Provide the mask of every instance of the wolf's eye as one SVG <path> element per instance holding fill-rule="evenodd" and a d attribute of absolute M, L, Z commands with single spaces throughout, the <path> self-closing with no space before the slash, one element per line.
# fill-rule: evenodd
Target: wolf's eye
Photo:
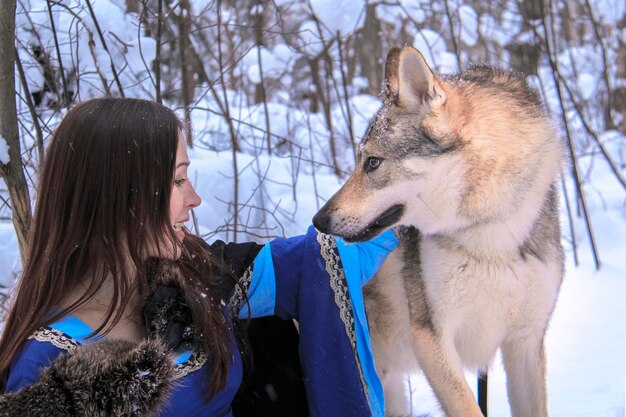
<path fill-rule="evenodd" d="M 376 169 L 380 166 L 382 159 L 376 157 L 370 156 L 372 157 L 369 157 L 366 163 L 365 168 L 366 172 L 368 172 L 372 171 Z"/>

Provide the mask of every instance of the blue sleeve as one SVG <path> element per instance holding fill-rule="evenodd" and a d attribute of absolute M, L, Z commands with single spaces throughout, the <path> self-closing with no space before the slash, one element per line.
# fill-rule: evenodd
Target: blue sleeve
<path fill-rule="evenodd" d="M 271 315 L 277 315 L 283 318 L 297 318 L 298 296 L 303 269 L 324 268 L 318 261 L 312 265 L 311 261 L 319 256 L 319 247 L 314 242 L 318 232 L 311 226 L 307 234 L 290 238 L 275 239 L 263 247 L 254 260 L 252 274 L 247 293 L 249 304 L 244 303 L 240 312 L 240 317 L 248 317 L 248 312 L 252 318 Z M 390 229 L 370 241 L 351 244 L 346 243 L 341 239 L 337 239 L 337 245 L 345 273 L 349 282 L 358 282 L 362 286 L 373 277 L 390 252 L 397 247 L 399 241 Z"/>
<path fill-rule="evenodd" d="M 336 241 L 345 273 L 349 281 L 352 279 L 364 285 L 374 276 L 386 258 L 389 253 L 397 247 L 400 242 L 392 230 L 388 230 L 369 241 L 349 244 L 339 237 Z"/>
<path fill-rule="evenodd" d="M 266 244 L 259 252 L 254 259 L 251 278 L 249 283 L 243 283 L 243 285 L 248 285 L 247 295 L 248 299 L 248 303 L 243 303 L 239 315 L 240 319 L 249 317 L 254 318 L 273 315 L 276 302 L 276 280 L 270 245 Z"/>
<path fill-rule="evenodd" d="M 244 302 L 238 316 L 244 318 L 248 317 L 255 318 L 272 315 L 276 315 L 285 319 L 296 318 L 297 292 L 301 275 L 306 235 L 289 238 L 278 238 L 265 245 L 254 259 L 251 278 L 249 283 L 243 283 L 247 288 L 248 304 Z"/>
<path fill-rule="evenodd" d="M 39 379 L 42 369 L 48 366 L 62 351 L 51 344 L 33 340 L 29 340 L 21 351 L 12 362 L 9 368 L 9 373 L 6 388 L 6 392 L 17 392 L 22 388 L 35 382 Z"/>
<path fill-rule="evenodd" d="M 311 226 L 306 235 L 287 239 L 278 239 L 270 243 L 275 285 L 275 315 L 284 318 L 298 319 L 300 340 L 299 351 L 303 372 L 307 381 L 306 387 L 311 416 L 349 415 L 360 416 L 384 416 L 384 400 L 381 383 L 375 369 L 372 349 L 364 306 L 362 287 L 376 273 L 391 251 L 398 247 L 399 241 L 391 230 L 367 242 L 348 244 L 331 236 L 319 233 Z"/>

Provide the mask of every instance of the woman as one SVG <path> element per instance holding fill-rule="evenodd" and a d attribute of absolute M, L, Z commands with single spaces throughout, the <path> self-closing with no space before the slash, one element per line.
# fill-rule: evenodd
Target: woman
<path fill-rule="evenodd" d="M 41 388 L 41 379 L 58 385 L 64 401 L 76 410 L 102 408 L 102 415 L 133 415 L 133 411 L 110 408 L 122 398 L 154 402 L 133 408 L 140 415 L 232 416 L 232 401 L 242 381 L 243 367 L 232 318 L 276 315 L 284 319 L 297 319 L 300 325 L 300 354 L 311 416 L 382 414 L 382 392 L 374 370 L 360 289 L 398 243 L 391 231 L 372 242 L 350 246 L 310 229 L 305 236 L 275 240 L 266 245 L 213 243 L 210 247 L 183 227 L 200 200 L 187 176 L 189 161 L 180 123 L 173 112 L 157 103 L 134 99 L 108 98 L 83 102 L 69 111 L 52 137 L 43 168 L 26 264 L 0 343 L 0 381 L 4 381 L 9 399 Z M 77 399 L 75 373 L 83 375 L 91 360 L 100 363 L 98 354 L 109 367 L 93 367 L 94 376 L 112 382 L 111 375 L 126 372 L 119 397 L 94 405 L 92 399 L 99 398 L 101 386 L 88 385 L 89 394 Z M 173 352 L 176 363 L 171 381 L 151 381 L 164 389 L 147 398 L 123 391 L 157 370 L 168 376 L 162 365 L 148 359 L 165 349 Z M 54 361 L 60 354 L 70 352 L 81 372 Z M 136 343 L 149 337 L 165 344 Z"/>

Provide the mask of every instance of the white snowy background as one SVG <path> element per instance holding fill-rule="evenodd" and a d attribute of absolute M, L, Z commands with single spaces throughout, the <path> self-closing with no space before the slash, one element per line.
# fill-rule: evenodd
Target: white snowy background
<path fill-rule="evenodd" d="M 209 239 L 233 240 L 233 157 L 237 163 L 240 212 L 237 239 L 262 241 L 274 237 L 304 233 L 317 209 L 339 188 L 344 179 L 338 178 L 331 166 L 327 139 L 330 130 L 321 115 L 291 106 L 289 96 L 277 94 L 264 106 L 251 104 L 246 92 L 226 90 L 225 94 L 235 114 L 241 150 L 234 155 L 228 145 L 228 125 L 219 114 L 218 102 L 209 93 L 197 98 L 191 115 L 195 146 L 189 152 L 191 162 L 190 177 L 203 201 L 189 227 Z M 578 161 L 601 259 L 601 269 L 595 270 L 585 225 L 580 216 L 575 217 L 574 226 L 579 265 L 574 266 L 573 247 L 563 195 L 561 198 L 563 241 L 567 254 L 566 275 L 547 336 L 549 412 L 552 417 L 624 417 L 626 304 L 626 193 L 597 151 L 590 145 Z M 98 47 L 93 55 L 87 47 L 86 31 L 76 36 L 86 38 L 76 42 L 73 31 L 59 32 L 62 52 L 73 57 L 86 75 L 82 79 L 82 99 L 102 94 L 96 86 L 99 78 L 90 69 L 96 66 L 108 76 L 110 60 L 128 65 L 120 77 L 127 96 L 148 97 L 151 86 L 145 63 L 155 58 L 155 43 L 152 38 L 138 35 L 136 14 L 126 13 L 119 0 L 97 0 L 92 3 L 105 33 L 113 33 L 128 47 L 110 56 Z M 319 20 L 320 28 L 311 19 L 303 19 L 295 42 L 313 56 L 324 48 L 324 40 L 336 34 L 350 34 L 363 25 L 363 1 L 312 0 L 309 5 Z M 454 29 L 466 47 L 476 46 L 478 32 L 501 44 L 520 34 L 521 23 L 515 15 L 497 19 L 487 14 L 478 15 L 469 2 L 457 1 L 459 23 Z M 278 42 L 270 47 L 250 50 L 242 58 L 237 72 L 250 82 L 258 84 L 264 76 L 284 81 L 295 76 L 293 46 Z M 558 57 L 563 71 L 576 81 L 577 91 L 584 100 L 592 100 L 600 85 L 601 71 L 597 63 L 598 49 L 571 48 Z M 33 27 L 38 27 L 38 42 L 52 44 L 45 0 L 32 0 L 20 3 L 17 18 L 18 40 L 24 45 L 33 40 Z M 412 41 L 440 73 L 452 73 L 458 68 L 457 56 L 449 50 L 439 30 L 424 28 Z M 8 293 L 14 286 L 21 267 L 15 234 L 10 219 L 0 222 L 0 282 Z M 364 132 L 368 121 L 380 104 L 378 97 L 363 92 L 358 87 L 363 80 L 353 81 L 349 104 L 356 141 Z M 509 416 L 504 375 L 500 360 L 496 357 L 489 375 L 489 416 Z M 433 395 L 422 377 L 418 375 L 411 379 L 413 415 L 441 415 Z M 419 1 L 402 1 L 378 6 L 377 11 L 380 20 L 393 23 L 400 13 L 410 13 L 414 22 L 424 22 L 426 16 Z M 626 6 L 623 0 L 591 1 L 597 19 L 610 26 L 624 17 Z M 623 176 L 626 158 L 625 135 L 615 130 L 604 130 L 599 138 L 617 162 Z M 545 63 L 531 83 L 543 86 L 544 98 L 551 109 L 559 108 L 548 67 Z M 349 141 L 340 142 L 337 159 L 348 173 L 354 163 L 353 149 Z M 335 104 L 331 109 L 335 131 L 346 137 L 345 105 Z M 262 129 L 268 119 L 276 139 L 274 154 L 263 152 L 264 135 Z M 35 67 L 27 67 L 27 79 L 32 90 L 43 85 L 43 74 Z M 58 27 L 78 25 L 73 15 L 59 11 L 55 15 Z M 574 194 L 574 185 L 565 168 L 564 181 L 570 200 Z M 208 6 L 210 2 L 196 1 L 192 3 L 198 11 Z M 6 141 L 0 141 L 0 158 L 6 157 Z M 59 113 L 46 120 L 51 127 L 58 123 Z M 290 138 L 289 146 L 280 144 L 279 138 Z M 471 385 L 475 387 L 475 376 L 467 374 Z M 67 4 L 80 4 L 79 0 L 71 0 Z M 278 7 L 290 2 L 276 1 Z"/>

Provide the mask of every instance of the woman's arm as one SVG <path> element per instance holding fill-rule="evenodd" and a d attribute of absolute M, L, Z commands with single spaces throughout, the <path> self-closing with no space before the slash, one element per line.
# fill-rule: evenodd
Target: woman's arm
<path fill-rule="evenodd" d="M 384 415 L 382 386 L 375 370 L 361 287 L 377 272 L 389 253 L 400 244 L 393 231 L 388 231 L 368 242 L 348 244 L 331 236 L 319 233 L 311 226 L 306 235 L 294 238 L 274 240 L 270 243 L 276 284 L 275 311 L 278 316 L 297 318 L 300 325 L 300 357 L 307 382 L 307 394 L 312 415 L 319 416 L 333 415 L 352 416 Z"/>
<path fill-rule="evenodd" d="M 245 269 L 231 299 L 240 317 L 257 317 L 273 314 L 285 319 L 294 318 L 300 322 L 300 345 L 299 352 L 305 377 L 309 407 L 312 416 L 343 415 L 360 417 L 383 414 L 382 387 L 375 371 L 361 288 L 376 272 L 389 254 L 400 243 L 393 232 L 389 231 L 368 242 L 348 244 L 331 236 L 319 233 L 311 226 L 305 235 L 284 239 L 276 239 L 260 248 L 253 260 Z M 245 303 L 245 293 L 250 305 Z"/>
<path fill-rule="evenodd" d="M 259 249 L 248 271 L 248 276 L 243 273 L 241 282 L 246 289 L 250 308 L 244 302 L 241 306 L 240 317 L 247 317 L 250 311 L 251 318 L 277 314 L 283 318 L 297 318 L 298 292 L 303 274 L 314 272 L 319 269 L 321 274 L 329 272 L 319 258 L 320 252 L 324 250 L 320 244 L 319 240 L 327 240 L 335 243 L 339 253 L 339 259 L 336 265 L 337 270 L 344 274 L 350 285 L 359 288 L 373 277 L 390 252 L 397 247 L 399 241 L 392 231 L 388 231 L 369 241 L 349 244 L 341 239 L 319 234 L 311 225 L 306 235 L 274 240 Z"/>

